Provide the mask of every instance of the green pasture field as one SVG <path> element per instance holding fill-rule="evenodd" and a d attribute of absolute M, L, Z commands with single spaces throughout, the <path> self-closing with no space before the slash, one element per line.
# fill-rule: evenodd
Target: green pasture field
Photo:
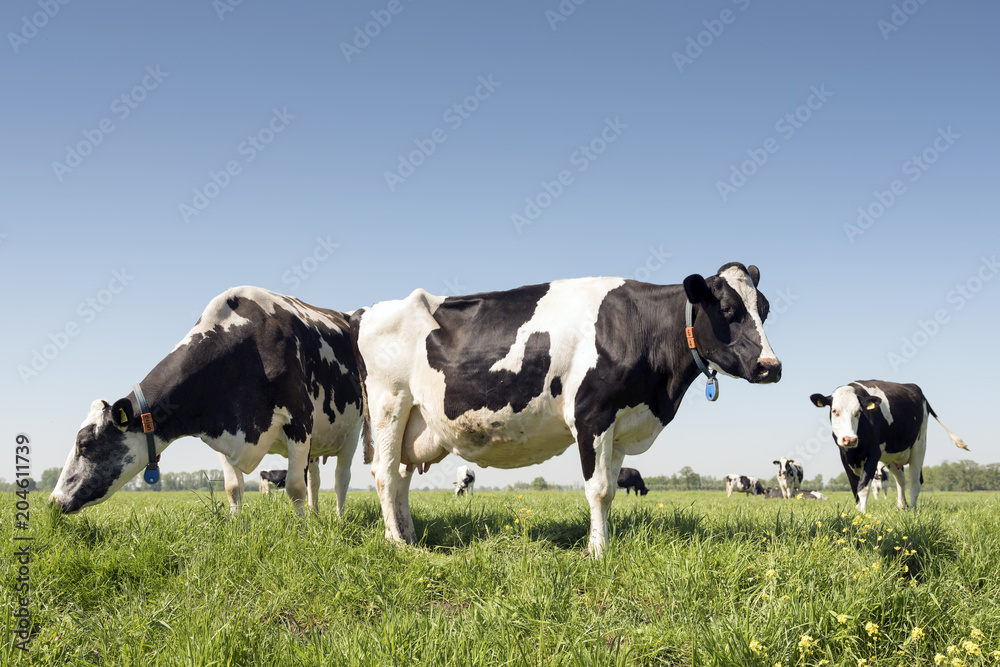
<path fill-rule="evenodd" d="M 4 634 L 0 665 L 686 665 L 793 666 L 1000 665 L 1000 494 L 924 494 L 918 511 L 896 511 L 893 501 L 871 501 L 869 515 L 856 514 L 848 494 L 831 494 L 830 501 L 768 500 L 710 492 L 652 492 L 644 497 L 618 495 L 611 510 L 611 543 L 602 561 L 583 558 L 589 521 L 583 492 L 478 492 L 470 499 L 442 491 L 410 494 L 420 548 L 387 543 L 375 493 L 349 493 L 345 520 L 335 520 L 333 493 L 322 493 L 320 517 L 297 519 L 284 494 L 250 494 L 242 514 L 231 519 L 224 496 L 188 493 L 122 493 L 71 518 L 50 513 L 41 494 L 32 494 L 27 531 L 15 527 L 15 494 L 0 498 L 3 543 L 2 590 Z M 31 536 L 28 650 L 16 648 L 18 549 Z"/>

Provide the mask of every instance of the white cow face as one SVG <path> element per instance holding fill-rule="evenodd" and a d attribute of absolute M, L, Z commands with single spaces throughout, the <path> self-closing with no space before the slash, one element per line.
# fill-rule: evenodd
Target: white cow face
<path fill-rule="evenodd" d="M 112 405 L 101 399 L 94 402 L 78 433 L 74 447 L 70 452 L 57 484 L 49 499 L 67 513 L 77 512 L 84 507 L 103 502 L 145 467 L 148 456 L 146 438 L 140 429 L 128 430 L 134 414 L 129 399 L 123 399 Z"/>
<path fill-rule="evenodd" d="M 760 277 L 759 270 L 754 266 L 746 268 L 739 263 L 723 266 L 716 275 L 705 279 L 698 275 L 690 276 L 683 282 L 688 301 L 701 306 L 701 311 L 695 316 L 694 327 L 698 349 L 712 368 L 730 376 L 742 378 L 754 383 L 775 383 L 781 378 L 781 364 L 771 347 L 763 328 L 769 309 L 768 301 L 757 288 Z"/>
<path fill-rule="evenodd" d="M 870 396 L 860 396 L 852 386 L 843 386 L 837 388 L 830 397 L 819 394 L 813 394 L 810 398 L 813 403 L 819 407 L 830 407 L 830 418 L 834 439 L 837 445 L 845 449 L 852 449 L 858 446 L 858 425 L 861 418 L 862 410 L 875 410 L 881 402 L 880 397 Z"/>

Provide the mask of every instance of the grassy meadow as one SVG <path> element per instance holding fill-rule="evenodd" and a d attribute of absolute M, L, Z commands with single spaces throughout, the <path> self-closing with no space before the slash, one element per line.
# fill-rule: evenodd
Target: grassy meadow
<path fill-rule="evenodd" d="M 15 648 L 15 495 L 0 498 L 3 523 L 2 612 L 6 629 L 0 653 L 2 665 L 734 665 L 747 666 L 1000 665 L 1000 494 L 925 494 L 917 512 L 899 512 L 892 501 L 871 502 L 869 515 L 857 515 L 847 494 L 833 494 L 828 502 L 727 497 L 723 492 L 652 492 L 641 498 L 619 494 L 611 510 L 612 540 L 602 562 L 583 558 L 589 519 L 583 492 L 479 492 L 472 498 L 456 498 L 446 491 L 410 494 L 420 549 L 386 543 L 375 493 L 350 493 L 344 522 L 335 520 L 333 493 L 323 493 L 320 517 L 296 519 L 284 494 L 250 495 L 241 516 L 230 518 L 223 494 L 123 493 L 72 518 L 53 514 L 38 494 L 31 494 L 31 641 L 26 652 Z"/>

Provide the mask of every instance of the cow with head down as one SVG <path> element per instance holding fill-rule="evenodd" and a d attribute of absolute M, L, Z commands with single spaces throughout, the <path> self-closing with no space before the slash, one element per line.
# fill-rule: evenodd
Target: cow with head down
<path fill-rule="evenodd" d="M 288 457 L 290 474 L 287 478 L 287 491 L 300 514 L 305 501 L 308 470 L 309 506 L 318 508 L 319 468 L 318 456 L 336 456 L 337 510 L 341 513 L 350 477 L 350 466 L 363 422 L 359 379 L 349 337 L 346 315 L 255 287 L 237 287 L 213 298 L 192 330 L 128 395 L 111 403 L 103 399 L 93 402 L 49 501 L 69 513 L 104 501 L 144 468 L 158 476 L 156 461 L 170 443 L 184 436 L 196 436 L 218 452 L 224 470 L 226 491 L 234 513 L 243 498 L 243 474 L 252 472 L 268 452 Z"/>
<path fill-rule="evenodd" d="M 577 444 L 592 518 L 587 552 L 600 557 L 608 537 L 607 517 L 624 457 L 645 452 L 666 424 L 672 421 L 689 386 L 702 374 L 715 371 L 755 383 L 778 382 L 782 368 L 762 328 L 770 306 L 757 287 L 761 275 L 756 267 L 731 262 L 711 276 L 689 275 L 681 285 L 656 285 L 618 278 L 589 278 L 558 281 L 497 292 L 443 298 L 418 289 L 405 299 L 380 303 L 351 315 L 351 332 L 366 399 L 366 461 L 370 461 L 389 539 L 416 544 L 417 538 L 409 508 L 408 493 L 413 471 L 422 472 L 451 453 L 483 467 L 517 468 L 545 461 Z"/>

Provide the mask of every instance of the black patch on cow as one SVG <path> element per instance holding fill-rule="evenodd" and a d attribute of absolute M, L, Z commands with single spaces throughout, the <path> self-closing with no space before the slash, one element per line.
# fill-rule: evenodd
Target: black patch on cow
<path fill-rule="evenodd" d="M 508 370 L 490 371 L 491 367 L 508 354 L 515 341 L 518 329 L 531 319 L 539 301 L 549 290 L 549 284 L 520 287 L 506 292 L 496 292 L 446 298 L 432 315 L 440 327 L 427 334 L 426 347 L 429 366 L 445 375 L 444 413 L 450 419 L 455 419 L 467 412 L 485 408 L 496 412 L 510 405 L 515 413 L 523 411 L 532 399 L 541 395 L 544 390 L 544 381 L 551 364 L 549 332 L 534 332 L 527 338 L 521 369 L 517 373 Z"/>
<path fill-rule="evenodd" d="M 740 484 L 742 488 L 747 489 L 751 489 L 751 483 L 749 477 L 740 475 Z"/>
<path fill-rule="evenodd" d="M 234 311 L 238 309 L 240 301 L 239 297 L 234 296 L 227 298 L 226 302 L 229 307 Z"/>
<path fill-rule="evenodd" d="M 681 285 L 662 286 L 626 280 L 624 284 L 608 292 L 600 306 L 595 327 L 597 363 L 584 377 L 575 397 L 575 412 L 578 442 L 585 480 L 590 480 L 595 470 L 594 438 L 612 426 L 619 410 L 645 404 L 664 426 L 672 420 L 687 388 L 698 373 L 686 346 L 683 329 L 684 305 L 687 299 Z M 665 322 L 671 318 L 677 320 L 673 329 Z M 662 335 L 665 331 L 677 333 L 667 339 Z"/>
<path fill-rule="evenodd" d="M 554 397 L 558 397 L 562 392 L 562 385 L 560 377 L 556 376 L 552 380 L 550 384 L 550 394 Z"/>

